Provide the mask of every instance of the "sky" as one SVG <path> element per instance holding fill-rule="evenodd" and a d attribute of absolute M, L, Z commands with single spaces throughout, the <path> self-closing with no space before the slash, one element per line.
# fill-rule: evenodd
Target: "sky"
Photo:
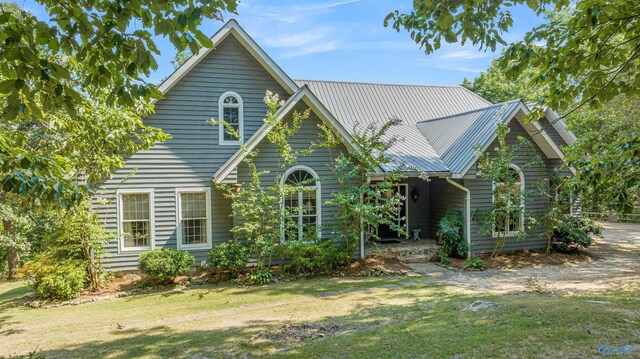
<path fill-rule="evenodd" d="M 311 1 L 291 0 L 276 1 L 256 0 L 245 0 L 240 3 L 237 14 L 225 14 L 225 20 L 235 18 L 240 24 L 289 76 L 295 79 L 306 79 L 388 83 L 450 85 L 460 84 L 464 78 L 473 79 L 489 66 L 492 59 L 499 56 L 499 48 L 495 53 L 482 51 L 470 45 L 446 44 L 434 53 L 427 55 L 410 38 L 407 32 L 399 32 L 383 26 L 384 17 L 393 10 L 408 11 L 413 1 L 365 0 L 315 0 Z M 527 31 L 542 21 L 531 11 L 523 7 L 514 7 L 512 11 L 515 25 L 504 38 L 509 42 L 521 40 Z M 162 54 L 158 57 L 159 69 L 148 79 L 157 84 L 174 71 L 171 61 L 175 55 L 175 50 L 167 39 L 159 37 L 155 40 Z M 41 19 L 49 19 L 41 6 L 32 0 L 17 2 Z M 210 20 L 203 23 L 202 29 L 205 34 L 212 35 L 222 26 L 222 22 Z"/>

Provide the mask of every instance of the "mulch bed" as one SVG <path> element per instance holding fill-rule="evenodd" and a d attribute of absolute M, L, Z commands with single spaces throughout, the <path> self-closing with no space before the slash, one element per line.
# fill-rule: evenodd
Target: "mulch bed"
<path fill-rule="evenodd" d="M 514 269 L 526 267 L 539 267 L 551 265 L 561 265 L 569 263 L 577 263 L 595 260 L 592 256 L 585 252 L 578 252 L 573 254 L 569 254 L 553 252 L 547 255 L 544 250 L 526 250 L 520 251 L 509 252 L 501 254 L 495 258 L 491 258 L 489 254 L 478 255 L 477 257 L 484 261 L 485 269 L 495 268 L 502 269 Z M 452 262 L 449 266 L 459 269 L 463 269 L 463 265 L 464 259 L 452 258 Z"/>
<path fill-rule="evenodd" d="M 253 341 L 261 340 L 272 341 L 300 341 L 310 339 L 319 339 L 332 336 L 338 333 L 338 325 L 325 325 L 321 323 L 304 322 L 306 323 L 302 323 L 286 324 L 280 327 L 275 328 L 262 331 L 255 335 L 250 339 Z"/>

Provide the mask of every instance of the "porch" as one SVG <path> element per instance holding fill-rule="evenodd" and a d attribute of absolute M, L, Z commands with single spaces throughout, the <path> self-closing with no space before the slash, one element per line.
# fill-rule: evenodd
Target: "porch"
<path fill-rule="evenodd" d="M 397 258 L 405 263 L 416 262 L 426 262 L 434 257 L 439 247 L 436 241 L 439 222 L 448 210 L 459 210 L 464 216 L 465 200 L 465 192 L 456 187 L 443 178 L 430 178 L 426 180 L 418 177 L 409 177 L 400 182 L 397 189 L 404 199 L 398 218 L 398 225 L 405 228 L 406 235 L 402 235 L 397 232 L 390 230 L 387 225 L 378 228 L 377 234 L 382 240 L 365 239 L 364 249 L 365 257 L 370 258 Z"/>

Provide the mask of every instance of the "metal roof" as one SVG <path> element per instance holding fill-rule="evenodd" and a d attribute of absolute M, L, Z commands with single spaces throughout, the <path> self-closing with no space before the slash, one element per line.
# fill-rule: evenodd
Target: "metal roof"
<path fill-rule="evenodd" d="M 465 168 L 475 157 L 477 147 L 485 144 L 496 134 L 497 124 L 510 120 L 514 116 L 514 112 L 522 102 L 520 99 L 494 105 L 483 108 L 443 117 L 419 122 L 417 126 L 420 131 L 431 144 L 452 173 L 462 173 Z"/>
<path fill-rule="evenodd" d="M 465 88 L 459 86 L 402 85 L 309 80 L 293 80 L 300 86 L 306 84 L 318 98 L 347 130 L 351 132 L 369 125 L 380 126 L 392 118 L 401 119 L 401 124 L 390 129 L 389 136 L 398 136 L 399 140 L 386 154 L 395 159 L 396 165 L 408 169 L 413 168 L 418 171 L 435 172 L 449 172 L 450 168 L 442 158 L 440 153 L 418 128 L 417 123 L 424 120 L 449 116 L 463 112 L 487 107 L 492 104 Z M 458 127 L 458 123 L 450 123 L 449 126 Z"/>

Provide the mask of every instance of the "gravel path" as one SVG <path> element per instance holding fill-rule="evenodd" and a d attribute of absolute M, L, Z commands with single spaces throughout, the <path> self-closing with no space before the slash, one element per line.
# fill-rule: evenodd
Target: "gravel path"
<path fill-rule="evenodd" d="M 592 257 L 591 261 L 558 265 L 549 265 L 542 267 L 530 267 L 514 269 L 491 269 L 481 272 L 466 272 L 449 270 L 432 263 L 421 263 L 408 265 L 421 274 L 427 275 L 455 290 L 467 293 L 484 292 L 504 293 L 516 291 L 528 290 L 527 280 L 534 277 L 536 282 L 547 290 L 566 294 L 577 293 L 595 293 L 613 290 L 640 288 L 640 224 L 605 223 L 604 238 L 598 239 L 588 250 Z"/>

